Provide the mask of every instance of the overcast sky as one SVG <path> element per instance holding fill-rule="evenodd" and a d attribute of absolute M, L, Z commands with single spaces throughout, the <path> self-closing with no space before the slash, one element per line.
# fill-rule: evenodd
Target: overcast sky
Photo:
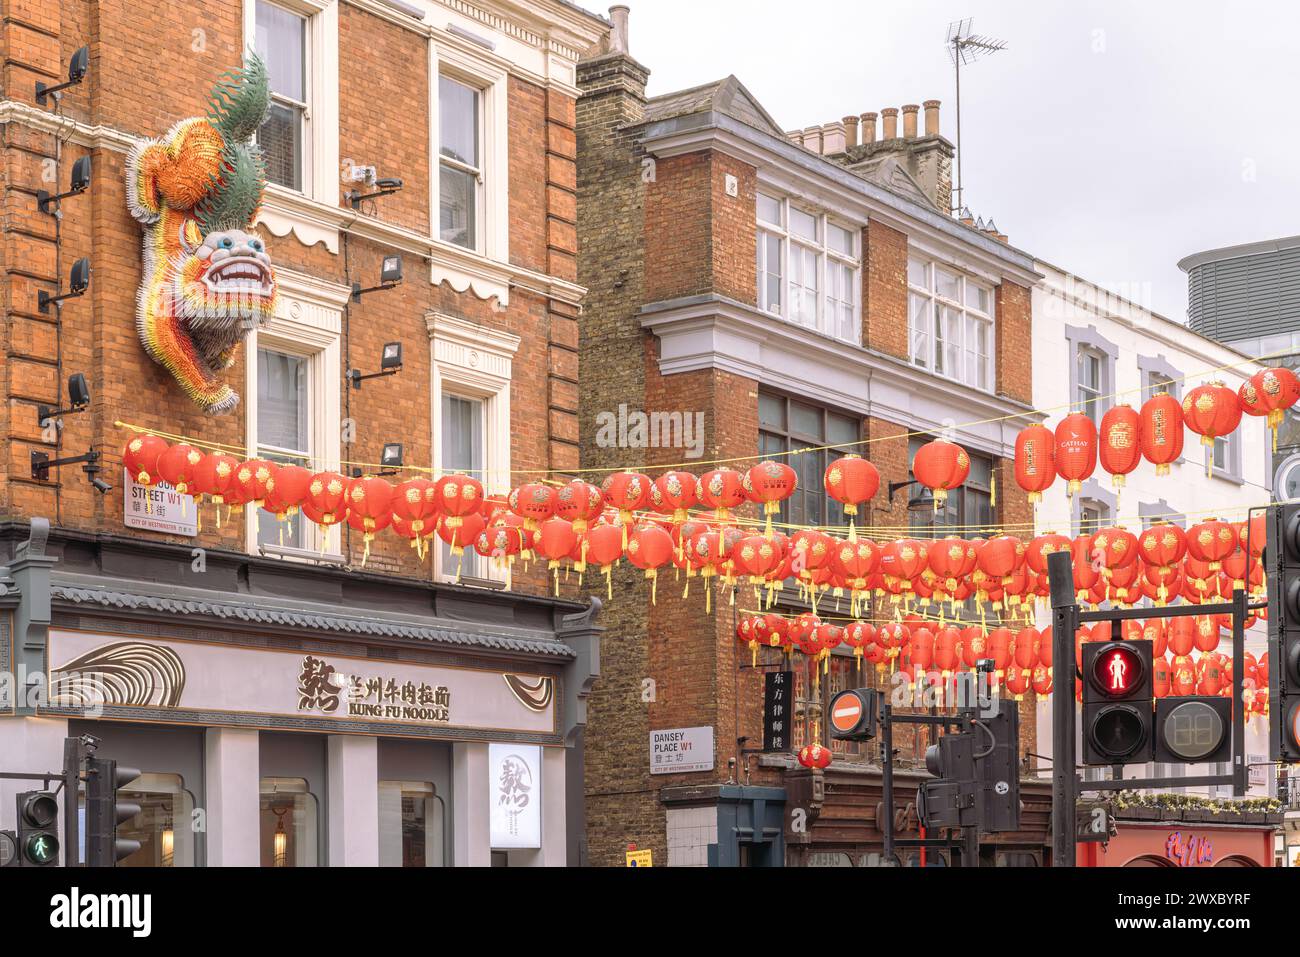
<path fill-rule="evenodd" d="M 632 54 L 651 70 L 650 95 L 679 90 L 735 73 L 785 129 L 801 128 L 891 106 L 940 98 L 943 135 L 956 140 L 953 70 L 943 41 L 950 21 L 973 16 L 975 32 L 1006 40 L 1009 48 L 962 70 L 965 202 L 976 216 L 991 217 L 1013 244 L 1039 258 L 1142 302 L 1171 318 L 1185 322 L 1186 281 L 1175 262 L 1194 251 L 1300 234 L 1300 3 L 1295 0 L 1142 0 L 908 0 L 904 3 L 850 0 L 628 0 Z M 581 0 L 584 6 L 604 15 L 609 3 Z"/>

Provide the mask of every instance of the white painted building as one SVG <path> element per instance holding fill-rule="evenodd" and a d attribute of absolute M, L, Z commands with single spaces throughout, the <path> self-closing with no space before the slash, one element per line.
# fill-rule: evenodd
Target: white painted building
<path fill-rule="evenodd" d="M 1235 390 L 1261 366 L 1237 351 L 1046 262 L 1035 261 L 1035 269 L 1045 277 L 1032 291 L 1033 406 L 1047 413 L 1046 425 L 1053 429 L 1068 412 L 1083 411 L 1099 424 L 1106 409 L 1126 403 L 1138 411 L 1151 395 L 1164 390 L 1180 399 L 1186 391 L 1206 382 L 1220 381 Z M 1191 430 L 1185 432 L 1184 454 L 1166 476 L 1156 476 L 1155 467 L 1144 459 L 1120 489 L 1100 465 L 1074 498 L 1067 497 L 1065 482 L 1059 479 L 1044 495 L 1036 513 L 1036 531 L 1076 535 L 1085 529 L 1117 524 L 1136 532 L 1161 517 L 1186 526 L 1213 517 L 1244 521 L 1249 508 L 1270 502 L 1270 436 L 1263 420 L 1245 416 L 1237 432 L 1208 450 Z M 1247 725 L 1247 755 L 1251 762 L 1268 760 L 1267 729 L 1258 718 Z M 1051 728 L 1048 704 L 1040 704 L 1039 754 L 1051 754 Z M 1258 656 L 1266 651 L 1264 626 L 1258 624 L 1248 635 L 1247 649 Z M 1256 768 L 1252 794 L 1265 795 L 1272 786 L 1271 774 L 1262 775 Z M 1226 773 L 1226 765 L 1216 771 L 1192 765 L 1186 774 Z M 1133 766 L 1127 775 L 1135 778 L 1155 769 Z M 1157 774 L 1177 773 L 1176 768 L 1160 767 Z M 1215 796 L 1230 797 L 1230 789 L 1220 788 Z M 1226 639 L 1220 649 L 1230 654 Z"/>

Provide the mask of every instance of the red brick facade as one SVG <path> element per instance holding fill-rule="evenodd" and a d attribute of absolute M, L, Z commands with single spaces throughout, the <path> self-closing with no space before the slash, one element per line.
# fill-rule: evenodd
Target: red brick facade
<path fill-rule="evenodd" d="M 676 464 L 701 474 L 712 460 L 757 456 L 759 381 L 714 368 L 666 375 L 660 370 L 661 340 L 640 327 L 638 311 L 646 304 L 709 296 L 756 304 L 756 168 L 713 148 L 652 159 L 648 178 L 637 161 L 639 124 L 644 117 L 643 67 L 614 55 L 580 65 L 579 138 L 582 280 L 591 290 L 583 314 L 583 465 L 590 468 L 644 468 Z M 759 767 L 754 755 L 743 752 L 761 744 L 761 674 L 748 667 L 751 653 L 734 638 L 734 619 L 756 603 L 749 588 L 739 587 L 733 606 L 725 589 L 716 593 L 707 613 L 698 577 L 683 598 L 683 582 L 662 571 L 655 605 L 637 572 L 620 572 L 614 601 L 603 617 L 610 649 L 593 697 L 587 736 L 588 831 L 593 864 L 618 865 L 628 841 L 653 850 L 656 864 L 669 857 L 664 788 L 725 783 L 781 784 L 781 771 Z M 875 221 L 863 230 L 862 297 L 863 346 L 909 362 L 907 272 L 909 239 L 901 229 Z M 604 449 L 595 443 L 597 417 L 622 404 L 645 411 L 704 411 L 706 432 L 701 465 L 683 462 L 682 449 Z M 1029 402 L 1028 289 L 1006 282 L 998 289 L 997 393 Z M 868 520 L 878 527 L 907 527 L 906 493 L 889 506 L 884 489 L 909 477 L 908 426 L 878 418 L 863 418 L 862 435 L 872 443 L 863 450 L 880 469 L 882 483 Z M 714 770 L 710 773 L 652 776 L 649 772 L 648 737 L 650 730 L 699 726 L 714 728 Z M 1023 495 L 1002 495 L 1011 484 L 1010 462 L 997 462 L 1000 519 L 1011 522 L 1031 520 Z M 897 739 L 904 760 L 920 761 L 928 733 L 902 730 Z M 1033 703 L 1022 709 L 1022 741 L 1035 741 Z M 817 382 L 810 381 L 804 399 L 818 403 Z M 917 389 L 926 388 L 927 375 L 917 372 Z M 644 360 L 629 355 L 635 341 Z M 877 680 L 868 667 L 866 684 Z"/>
<path fill-rule="evenodd" d="M 19 117 L 0 128 L 4 153 L 5 221 L 2 244 L 6 322 L 0 378 L 7 400 L 1 413 L 9 441 L 6 468 L 0 471 L 0 515 L 16 520 L 38 515 L 86 532 L 124 534 L 120 451 L 127 433 L 113 424 L 118 420 L 234 446 L 245 442 L 243 408 L 223 417 L 206 417 L 142 350 L 134 323 L 136 289 L 140 279 L 141 233 L 125 201 L 125 149 L 131 137 L 161 136 L 178 119 L 204 113 L 209 92 L 221 73 L 238 65 L 243 42 L 243 3 L 202 4 L 164 0 L 143 17 L 137 5 L 111 0 L 90 6 L 71 0 L 5 0 L 3 97 L 35 110 L 31 124 Z M 430 282 L 426 264 L 408 252 L 404 284 L 351 305 L 343 329 L 339 387 L 345 413 L 357 423 L 356 443 L 342 446 L 343 460 L 375 462 L 385 441 L 403 441 L 406 463 L 429 467 L 435 433 L 430 404 L 430 349 L 425 317 L 433 311 L 520 336 L 511 389 L 511 464 L 517 470 L 577 467 L 578 293 L 569 301 L 548 297 L 537 280 L 509 289 L 509 306 Z M 381 176 L 401 177 L 405 188 L 364 212 L 419 236 L 428 236 L 437 219 L 430 207 L 429 38 L 351 3 L 339 3 L 339 155 L 342 160 L 379 164 Z M 572 283 L 577 276 L 575 99 L 571 94 L 510 74 L 508 84 L 510 263 L 537 276 Z M 275 266 L 331 283 L 372 285 L 390 248 L 358 236 L 342 236 L 338 253 L 261 229 Z M 58 83 L 74 49 L 90 43 L 91 75 L 62 99 L 63 118 L 81 125 L 60 152 L 49 110 L 34 107 L 34 82 Z M 65 201 L 61 249 L 55 251 L 53 218 L 36 212 L 35 190 L 55 190 L 48 177 L 57 155 L 63 189 L 72 163 L 87 152 L 93 154 L 94 180 L 90 193 Z M 73 466 L 43 484 L 30 479 L 30 451 L 74 456 L 92 448 L 103 451 L 110 494 L 96 494 Z M 57 445 L 37 427 L 36 405 L 58 401 L 61 383 L 72 372 L 84 372 L 94 394 L 89 412 L 67 416 Z M 53 291 L 74 260 L 90 256 L 94 271 L 89 294 L 45 315 L 36 309 L 37 290 Z M 402 539 L 383 534 L 375 541 L 368 568 L 423 578 L 431 574 Z M 384 342 L 404 342 L 402 374 L 352 391 L 343 378 L 348 367 L 374 368 Z M 207 522 L 194 544 L 243 550 L 243 524 Z M 240 394 L 246 391 L 243 349 L 225 377 Z M 360 562 L 361 536 L 349 541 L 348 561 Z"/>

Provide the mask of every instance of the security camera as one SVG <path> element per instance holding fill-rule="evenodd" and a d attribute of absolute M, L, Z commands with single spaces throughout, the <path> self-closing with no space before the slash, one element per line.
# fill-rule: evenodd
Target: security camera
<path fill-rule="evenodd" d="M 382 178 L 377 180 L 374 185 L 381 190 L 396 190 L 403 188 L 403 180 L 399 178 Z"/>
<path fill-rule="evenodd" d="M 113 486 L 96 477 L 89 480 L 92 487 L 102 494 L 106 494 L 112 490 Z"/>

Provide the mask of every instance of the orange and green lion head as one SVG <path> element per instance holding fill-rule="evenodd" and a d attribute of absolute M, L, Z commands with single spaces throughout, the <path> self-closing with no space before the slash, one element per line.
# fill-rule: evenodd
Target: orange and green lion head
<path fill-rule="evenodd" d="M 277 290 L 274 270 L 262 239 L 252 230 L 265 188 L 265 168 L 260 149 L 251 141 L 266 115 L 269 102 L 268 74 L 263 61 L 253 54 L 242 69 L 224 75 L 214 90 L 207 115 L 179 121 L 162 139 L 138 143 L 127 160 L 127 197 L 131 213 L 143 226 L 143 277 L 138 293 L 137 326 L 145 351 L 168 370 L 195 402 L 210 414 L 223 414 L 236 407 L 240 396 L 219 378 L 233 362 L 235 349 L 248 332 L 265 324 L 274 312 Z"/>

